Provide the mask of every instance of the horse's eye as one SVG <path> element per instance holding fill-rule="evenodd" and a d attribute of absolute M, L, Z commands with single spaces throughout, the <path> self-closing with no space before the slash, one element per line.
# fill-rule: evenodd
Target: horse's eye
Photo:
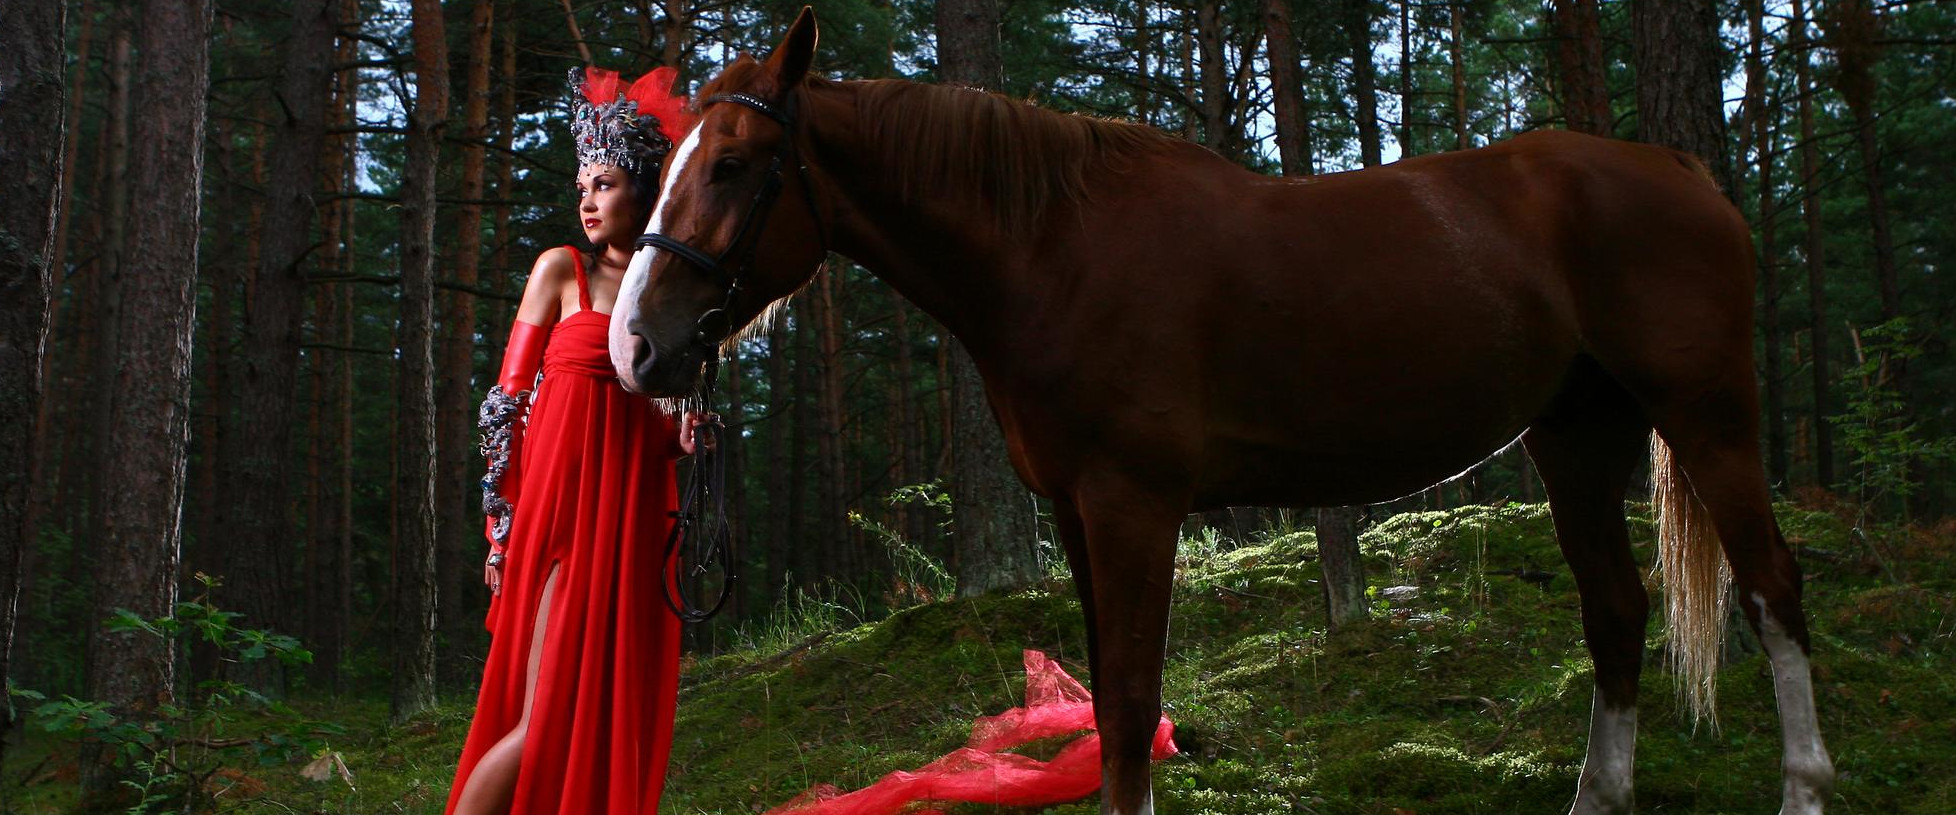
<path fill-rule="evenodd" d="M 716 182 L 723 181 L 734 177 L 746 168 L 746 162 L 737 156 L 728 156 L 720 159 L 714 165 L 712 180 Z"/>

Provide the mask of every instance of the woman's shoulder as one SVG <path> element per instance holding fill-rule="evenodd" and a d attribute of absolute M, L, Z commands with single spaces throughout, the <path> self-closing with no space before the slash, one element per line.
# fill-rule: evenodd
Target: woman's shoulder
<path fill-rule="evenodd" d="M 552 325 L 559 317 L 560 303 L 569 291 L 574 291 L 576 286 L 576 260 L 571 248 L 559 246 L 546 250 L 539 255 L 534 263 L 525 286 L 518 318 L 540 325 Z"/>
<path fill-rule="evenodd" d="M 573 248 L 566 246 L 558 246 L 543 251 L 536 260 L 532 268 L 531 280 L 542 277 L 549 281 L 560 283 L 574 281 L 576 260 Z"/>

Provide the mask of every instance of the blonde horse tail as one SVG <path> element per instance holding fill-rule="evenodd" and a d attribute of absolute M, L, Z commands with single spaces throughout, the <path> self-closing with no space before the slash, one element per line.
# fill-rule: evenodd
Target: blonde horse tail
<path fill-rule="evenodd" d="M 1652 499 L 1658 541 L 1657 572 L 1662 581 L 1668 633 L 1668 660 L 1678 679 L 1680 699 L 1691 712 L 1693 723 L 1708 720 L 1716 727 L 1716 673 L 1721 657 L 1731 574 L 1717 538 L 1708 509 L 1695 494 L 1666 441 L 1653 432 L 1650 447 L 1653 486 Z"/>

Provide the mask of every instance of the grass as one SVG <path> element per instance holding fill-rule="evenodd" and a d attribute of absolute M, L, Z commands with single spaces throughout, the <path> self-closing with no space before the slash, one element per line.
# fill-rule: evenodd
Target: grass
<path fill-rule="evenodd" d="M 1157 809 L 1165 815 L 1560 813 L 1566 811 L 1580 766 L 1591 694 L 1575 594 L 1542 506 L 1510 505 L 1400 515 L 1370 528 L 1361 540 L 1374 590 L 1374 618 L 1331 635 L 1324 630 L 1313 537 L 1304 531 L 1238 545 L 1209 535 L 1183 542 L 1163 694 L 1183 754 L 1155 766 Z M 687 815 L 761 812 L 820 782 L 855 789 L 892 770 L 915 768 L 962 744 L 972 720 L 1022 702 L 1021 648 L 1039 648 L 1085 679 L 1085 637 L 1070 585 L 1058 580 L 1017 595 L 933 602 L 861 626 L 829 600 L 801 597 L 771 624 L 755 627 L 744 649 L 688 665 L 664 812 Z M 1829 812 L 1909 815 L 1956 812 L 1956 677 L 1956 525 L 1861 539 L 1834 513 L 1783 506 L 1782 525 L 1804 558 L 1819 710 L 1840 777 Z M 1662 627 L 1653 620 L 1642 690 L 1637 783 L 1641 813 L 1771 813 L 1779 806 L 1779 741 L 1769 668 L 1762 655 L 1738 650 L 1720 676 L 1720 726 L 1693 728 L 1680 713 L 1670 675 L 1656 662 Z M 439 813 L 468 721 L 468 699 L 399 726 L 386 725 L 384 701 L 301 702 L 309 715 L 341 725 L 333 741 L 354 777 L 315 783 L 299 778 L 296 765 L 255 768 L 232 779 L 236 812 Z M 41 738 L 8 755 L 5 807 L 16 813 L 60 812 L 72 795 L 72 747 Z M 1640 561 L 1649 563 L 1648 522 L 1632 522 Z M 1047 808 L 1054 815 L 1097 813 L 1092 801 Z M 1417 598 L 1387 600 L 1387 586 L 1417 586 Z M 1521 570 L 1552 573 L 1547 587 L 1512 576 Z"/>

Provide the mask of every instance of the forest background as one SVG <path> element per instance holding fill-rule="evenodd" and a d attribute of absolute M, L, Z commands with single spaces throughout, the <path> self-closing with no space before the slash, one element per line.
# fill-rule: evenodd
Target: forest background
<path fill-rule="evenodd" d="M 0 479 L 0 594 L 19 597 L 6 629 L 8 687 L 96 700 L 112 711 L 157 711 L 209 679 L 270 699 L 308 693 L 391 696 L 397 717 L 474 689 L 486 644 L 474 406 L 490 382 L 526 272 L 539 251 L 576 239 L 564 73 L 587 62 L 636 73 L 671 64 L 693 88 L 741 51 L 765 52 L 800 5 L 765 1 L 325 0 L 5 0 L 0 19 L 0 166 L 7 176 Z M 1495 142 L 1528 129 L 1565 128 L 1680 146 L 1700 154 L 1753 225 L 1759 256 L 1759 361 L 1770 472 L 1783 498 L 1854 505 L 1870 524 L 1941 518 L 1950 512 L 1956 370 L 1948 345 L 1956 223 L 1936 216 L 1956 195 L 1956 10 L 1939 2 L 1480 0 L 1094 0 L 824 0 L 818 70 L 835 77 L 963 81 L 1056 109 L 1150 123 L 1269 175 L 1326 173 Z M 858 267 L 835 257 L 768 333 L 745 341 L 723 374 L 731 514 L 743 578 L 727 612 L 689 633 L 689 649 L 706 655 L 746 640 L 778 610 L 815 597 L 869 618 L 905 605 L 1031 583 L 1057 558 L 1039 504 L 1011 479 L 956 345 L 928 318 Z M 1519 447 L 1452 482 L 1365 513 L 1541 499 Z M 1191 520 L 1238 539 L 1313 522 L 1293 509 L 1240 509 Z M 152 636 L 159 623 L 219 632 L 190 646 Z M 1315 516 L 1345 525 L 1365 522 L 1349 510 Z"/>

